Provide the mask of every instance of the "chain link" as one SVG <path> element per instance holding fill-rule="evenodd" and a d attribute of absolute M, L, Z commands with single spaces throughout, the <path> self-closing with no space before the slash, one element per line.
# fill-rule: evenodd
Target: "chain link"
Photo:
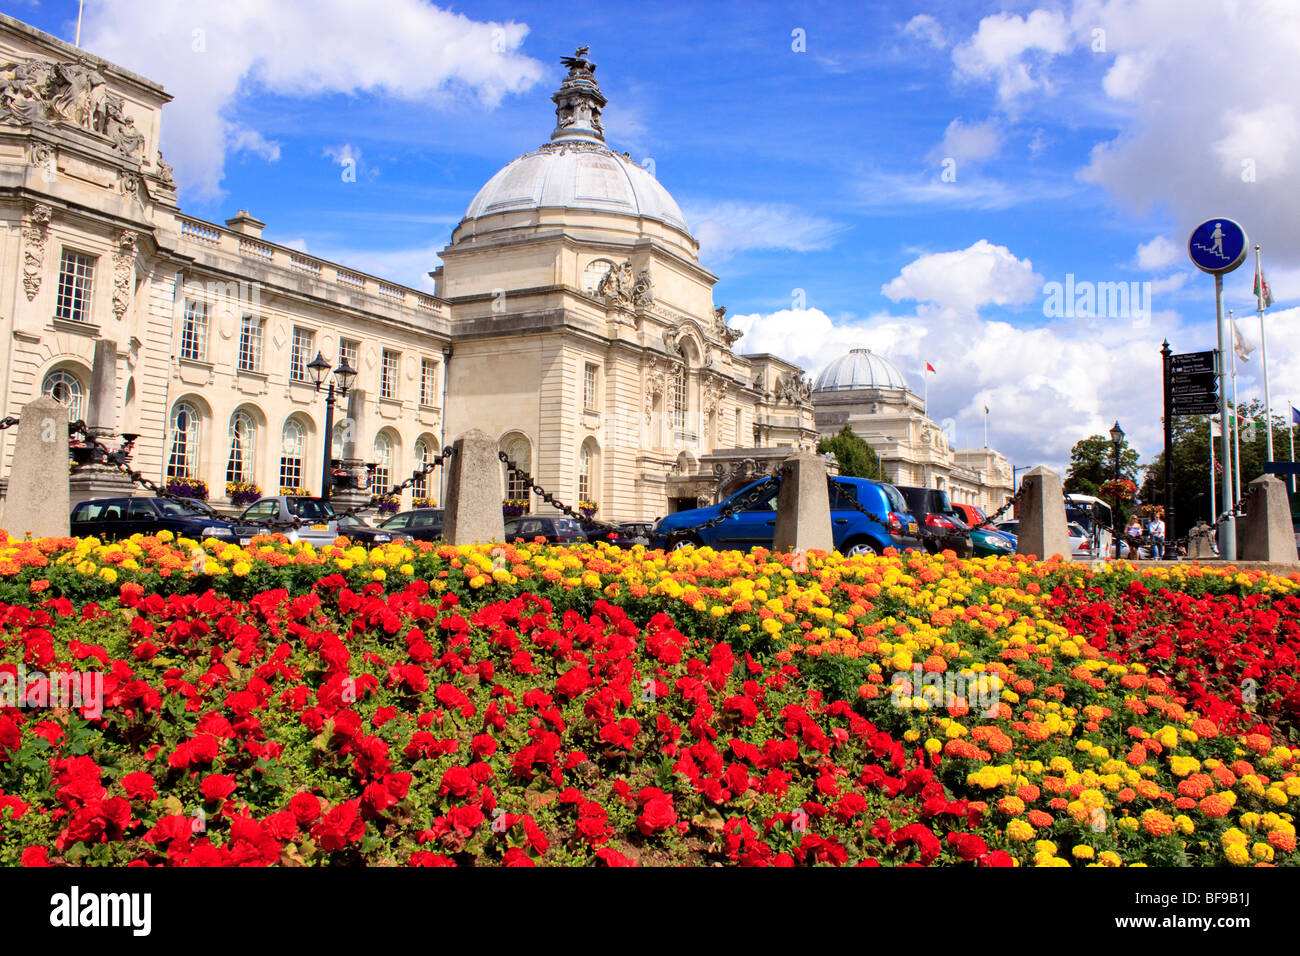
<path fill-rule="evenodd" d="M 719 514 L 692 527 L 672 530 L 667 536 L 666 547 L 670 549 L 698 531 L 715 526 L 728 519 L 735 513 L 764 498 L 768 487 L 773 484 L 779 485 L 779 477 L 769 476 L 762 479 L 741 495 L 735 496 L 720 507 Z"/>
<path fill-rule="evenodd" d="M 619 531 L 619 525 L 586 516 L 558 500 L 552 493 L 548 492 L 541 486 L 525 471 L 512 461 L 504 451 L 498 451 L 498 458 L 512 471 L 522 479 L 526 489 L 536 494 L 553 507 L 570 517 L 605 530 L 615 532 Z"/>
<path fill-rule="evenodd" d="M 445 463 L 454 453 L 453 447 L 449 445 L 444 447 L 440 454 L 427 462 L 420 468 L 414 471 L 408 479 L 401 483 L 393 486 L 387 493 L 374 495 L 375 498 L 397 497 L 418 481 Z M 379 506 L 372 502 L 340 512 L 336 512 L 336 518 L 357 516 L 363 512 L 374 510 Z"/>
<path fill-rule="evenodd" d="M 13 416 L 8 416 L 0 420 L 0 430 L 4 430 L 20 424 L 20 418 Z"/>

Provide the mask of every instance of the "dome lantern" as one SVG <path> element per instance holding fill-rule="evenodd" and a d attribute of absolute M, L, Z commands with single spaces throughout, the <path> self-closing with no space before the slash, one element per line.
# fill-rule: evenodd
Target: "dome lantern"
<path fill-rule="evenodd" d="M 600 116 L 607 102 L 594 77 L 596 65 L 587 58 L 589 46 L 579 46 L 572 57 L 561 58 L 561 63 L 570 70 L 559 89 L 551 96 L 556 105 L 557 125 L 551 135 L 552 142 L 582 140 L 604 142 L 603 127 Z"/>

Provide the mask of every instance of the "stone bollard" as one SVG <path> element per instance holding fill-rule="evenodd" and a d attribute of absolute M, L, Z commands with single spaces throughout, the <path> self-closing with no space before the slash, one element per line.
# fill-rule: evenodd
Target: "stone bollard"
<path fill-rule="evenodd" d="M 1239 526 L 1243 528 L 1237 558 L 1244 561 L 1249 560 L 1299 564 L 1286 487 L 1276 475 L 1264 474 L 1250 482 L 1246 498 L 1246 516 Z"/>
<path fill-rule="evenodd" d="M 1023 480 L 1023 496 L 1018 512 L 1017 553 L 1045 560 L 1055 555 L 1070 559 L 1071 549 L 1067 527 L 1061 476 L 1042 466 L 1037 466 L 1026 474 Z"/>
<path fill-rule="evenodd" d="M 821 456 L 806 451 L 784 459 L 781 466 L 773 548 L 775 552 L 816 550 L 833 551 L 834 545 L 831 528 L 826 460 Z"/>
<path fill-rule="evenodd" d="M 5 511 L 5 527 L 11 537 L 20 538 L 29 533 L 34 537 L 68 537 L 70 532 L 68 408 L 50 397 L 43 396 L 26 403 L 21 412 Z"/>
<path fill-rule="evenodd" d="M 1187 556 L 1189 560 L 1210 560 L 1216 557 L 1212 545 L 1214 529 L 1202 519 L 1188 532 L 1188 552 Z"/>
<path fill-rule="evenodd" d="M 473 429 L 455 440 L 451 460 L 442 467 L 450 469 L 447 481 L 443 537 L 449 544 L 457 545 L 504 540 L 504 523 L 500 482 L 501 468 L 496 441 L 481 430 Z"/>

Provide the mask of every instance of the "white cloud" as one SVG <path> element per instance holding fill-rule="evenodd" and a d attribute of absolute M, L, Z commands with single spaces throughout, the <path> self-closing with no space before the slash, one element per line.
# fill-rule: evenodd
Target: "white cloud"
<path fill-rule="evenodd" d="M 959 163 L 954 170 L 957 179 L 946 182 L 942 177 L 945 170 L 940 161 L 930 173 L 901 174 L 875 171 L 862 173 L 853 185 L 858 204 L 869 209 L 894 209 L 914 213 L 919 205 L 944 206 L 981 210 L 999 210 L 1050 199 L 1060 199 L 1078 191 L 1079 185 L 1071 180 L 1047 176 L 1013 182 L 989 178 Z"/>
<path fill-rule="evenodd" d="M 829 248 L 844 226 L 824 217 L 809 213 L 785 203 L 750 203 L 738 201 L 684 203 L 683 212 L 701 246 L 701 257 L 717 261 L 741 251 L 765 249 L 780 249 L 803 252 Z"/>
<path fill-rule="evenodd" d="M 1156 270 L 1164 268 L 1179 260 L 1180 251 L 1174 243 L 1165 236 L 1157 236 L 1148 242 L 1139 245 L 1137 249 L 1136 260 L 1138 268 L 1145 270 Z"/>
<path fill-rule="evenodd" d="M 85 9 L 83 47 L 163 84 L 176 100 L 163 111 L 163 145 L 182 187 L 204 198 L 219 197 L 225 157 L 244 133 L 259 136 L 263 131 L 243 130 L 234 115 L 239 94 L 255 86 L 286 96 L 372 93 L 411 101 L 436 100 L 468 94 L 490 108 L 506 95 L 530 88 L 545 75 L 541 63 L 518 52 L 529 28 L 521 23 L 480 22 L 417 0 L 371 0 L 363 5 L 347 0 L 235 0 L 200 6 L 161 0 L 92 0 Z M 260 142 L 244 135 L 244 144 Z"/>
<path fill-rule="evenodd" d="M 263 135 L 254 130 L 246 128 L 239 128 L 230 130 L 230 149 L 231 153 L 250 152 L 270 162 L 275 162 L 279 160 L 281 151 L 280 144 L 275 141 L 266 139 Z"/>
<path fill-rule="evenodd" d="M 996 246 L 982 238 L 965 250 L 946 252 L 923 256 L 904 267 L 898 276 L 882 287 L 882 293 L 893 301 L 912 299 L 948 308 L 974 310 L 986 304 L 1009 305 L 1027 303 L 1040 293 L 1042 278 L 1034 273 L 1030 259 L 1020 260 L 1004 246 Z"/>
<path fill-rule="evenodd" d="M 338 164 L 359 163 L 362 155 L 361 150 L 349 142 L 338 146 L 331 146 L 323 148 L 322 155 Z"/>
<path fill-rule="evenodd" d="M 1001 13 L 982 18 L 975 34 L 967 41 L 954 49 L 953 60 L 959 77 L 995 81 L 1001 99 L 1006 102 L 1034 89 L 1050 91 L 1055 87 L 1042 73 L 1041 66 L 1050 56 L 1065 52 L 1071 45 L 1070 28 L 1061 12 L 1038 9 L 1030 13 L 1028 17 Z"/>
<path fill-rule="evenodd" d="M 921 40 L 929 44 L 932 48 L 941 49 L 947 45 L 942 28 L 937 20 L 929 14 L 917 14 L 902 27 L 903 33 Z"/>
<path fill-rule="evenodd" d="M 952 158 L 960 162 L 979 162 L 997 155 L 1002 146 L 1002 134 L 996 121 L 965 123 L 958 117 L 950 122 L 941 141 L 930 154 L 932 159 Z"/>

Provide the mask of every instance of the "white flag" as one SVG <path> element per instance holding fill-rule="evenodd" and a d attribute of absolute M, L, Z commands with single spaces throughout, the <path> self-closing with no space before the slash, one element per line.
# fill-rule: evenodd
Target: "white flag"
<path fill-rule="evenodd" d="M 1232 320 L 1233 347 L 1239 360 L 1244 363 L 1248 361 L 1251 354 L 1255 350 L 1255 346 L 1240 332 L 1236 320 Z"/>
<path fill-rule="evenodd" d="M 1222 429 L 1219 421 L 1217 417 L 1211 417 L 1210 421 L 1211 435 L 1212 438 L 1222 436 Z"/>

